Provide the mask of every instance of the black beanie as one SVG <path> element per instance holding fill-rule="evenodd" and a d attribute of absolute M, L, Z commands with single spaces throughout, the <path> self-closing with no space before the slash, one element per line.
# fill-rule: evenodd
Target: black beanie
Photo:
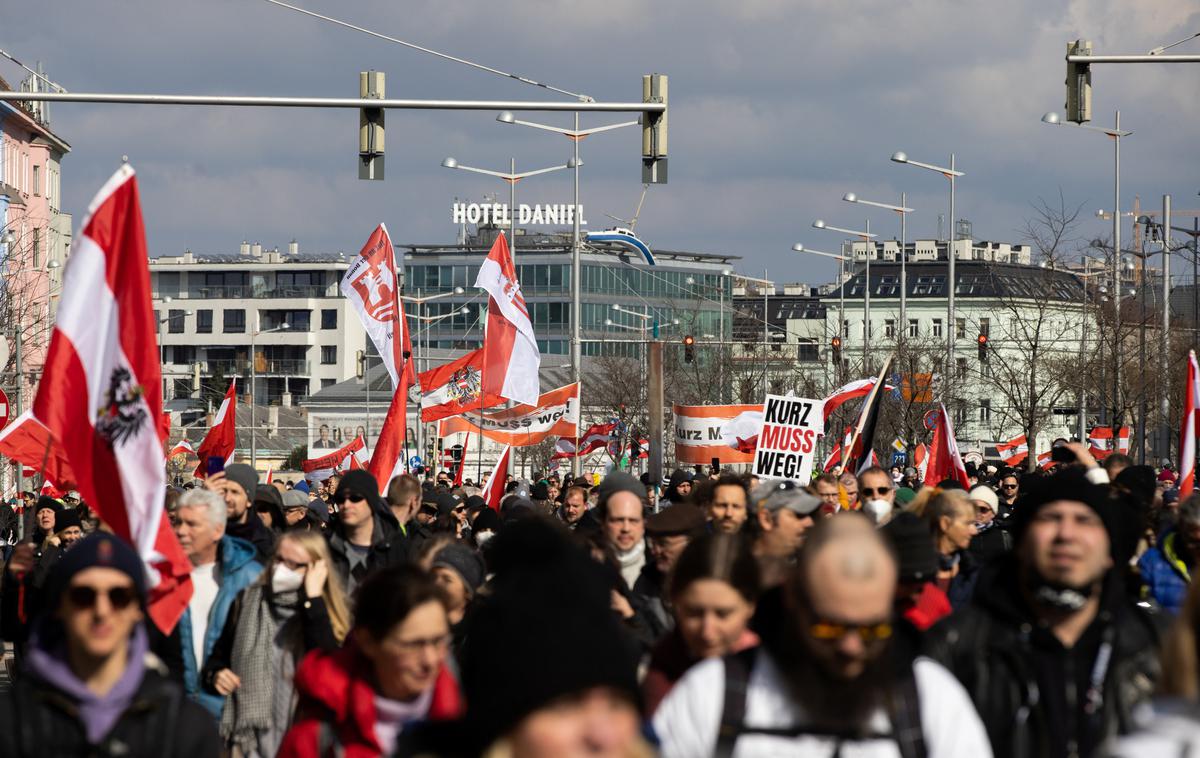
<path fill-rule="evenodd" d="M 911 512 L 901 512 L 880 530 L 896 552 L 898 571 L 898 579 L 902 582 L 927 582 L 935 579 L 938 568 L 938 555 L 928 523 Z"/>
<path fill-rule="evenodd" d="M 369 472 L 361 469 L 354 469 L 345 473 L 340 480 L 334 494 L 333 502 L 338 502 L 343 494 L 348 491 L 365 497 L 374 511 L 381 512 L 385 510 L 390 511 L 380 495 L 378 482 Z"/>
<path fill-rule="evenodd" d="M 54 511 L 56 517 L 60 515 L 63 509 L 62 504 L 57 500 L 45 495 L 40 495 L 33 513 L 36 513 L 44 509 L 48 509 Z"/>
<path fill-rule="evenodd" d="M 1061 500 L 1083 503 L 1094 510 L 1100 518 L 1109 536 L 1111 550 L 1115 556 L 1118 552 L 1118 539 L 1121 533 L 1121 520 L 1111 489 L 1107 486 L 1095 484 L 1088 480 L 1083 470 L 1077 467 L 1068 467 L 1062 471 L 1034 480 L 1018 503 L 1012 518 L 1012 530 L 1014 546 L 1019 545 L 1025 532 L 1042 506 Z"/>
<path fill-rule="evenodd" d="M 468 638 L 483 642 L 465 646 L 461 663 L 464 693 L 468 708 L 465 720 L 478 753 L 515 727 L 523 718 L 559 698 L 600 686 L 611 687 L 638 704 L 637 651 L 611 609 L 610 587 L 599 564 L 593 561 L 562 525 L 547 518 L 530 518 L 513 523 L 491 540 L 492 593 L 481 595 L 469 617 Z"/>
<path fill-rule="evenodd" d="M 77 512 L 73 509 L 65 509 L 57 514 L 54 528 L 54 532 L 58 533 L 70 527 L 78 527 L 82 529 L 82 522 Z"/>
<path fill-rule="evenodd" d="M 1114 484 L 1124 488 L 1135 497 L 1142 507 L 1147 509 L 1153 504 L 1156 491 L 1156 477 L 1153 467 L 1146 465 L 1134 465 L 1125 468 L 1117 474 Z"/>
<path fill-rule="evenodd" d="M 45 585 L 43 611 L 53 614 L 58 608 L 62 593 L 76 574 L 89 568 L 102 567 L 115 569 L 130 576 L 140 600 L 144 603 L 146 595 L 146 585 L 145 570 L 141 561 L 132 548 L 122 540 L 105 532 L 96 532 L 76 542 L 72 548 L 64 552 L 49 572 Z"/>

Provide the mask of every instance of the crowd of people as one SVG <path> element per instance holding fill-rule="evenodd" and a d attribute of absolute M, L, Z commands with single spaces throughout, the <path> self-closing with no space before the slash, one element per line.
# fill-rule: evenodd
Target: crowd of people
<path fill-rule="evenodd" d="M 1200 593 L 1189 581 L 1200 555 L 1200 495 L 1180 499 L 1174 476 L 1113 453 L 1099 464 L 1082 444 L 1070 443 L 1074 461 L 1047 471 L 968 467 L 968 481 L 921 485 L 915 471 L 870 467 L 856 474 L 821 474 L 808 484 L 723 472 L 677 469 L 664 484 L 613 470 L 600 481 L 551 475 L 511 481 L 497 510 L 471 482 L 456 487 L 445 472 L 398 476 L 383 486 L 364 470 L 349 471 L 310 489 L 303 483 L 265 483 L 244 463 L 167 492 L 164 505 L 192 567 L 192 598 L 179 623 L 165 635 L 146 619 L 148 579 L 134 550 L 107 532 L 84 504 L 27 495 L 25 540 L 16 541 L 15 514 L 0 514 L 9 542 L 0 590 L 0 631 L 16 652 L 13 686 L 0 696 L 0 755 L 197 756 L 681 756 L 1094 756 L 1193 755 L 1200 751 Z"/>

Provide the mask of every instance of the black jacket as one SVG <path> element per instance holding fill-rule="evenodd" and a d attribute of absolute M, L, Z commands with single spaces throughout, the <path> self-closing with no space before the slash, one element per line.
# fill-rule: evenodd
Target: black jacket
<path fill-rule="evenodd" d="M 11 690 L 0 694 L 0 755 L 10 758 L 41 758 L 45 756 L 85 756 L 107 757 L 160 756 L 164 758 L 210 758 L 219 754 L 220 746 L 216 725 L 209 713 L 186 697 L 180 687 L 149 666 L 130 705 L 99 746 L 89 746 L 74 702 L 58 689 L 28 672 L 16 680 Z"/>
<path fill-rule="evenodd" d="M 256 560 L 265 566 L 273 555 L 277 535 L 259 519 L 252 507 L 247 514 L 247 521 L 243 524 L 237 524 L 229 521 L 226 526 L 226 534 L 241 539 L 254 545 L 256 552 Z"/>
<path fill-rule="evenodd" d="M 981 573 L 972 604 L 939 623 L 926 634 L 926 652 L 951 670 L 968 691 L 980 715 L 997 756 L 1058 758 L 1064 744 L 1081 735 L 1080 752 L 1086 754 L 1109 736 L 1130 731 L 1135 708 L 1149 701 L 1160 673 L 1157 655 L 1162 620 L 1127 601 L 1116 576 L 1111 571 L 1104 587 L 1100 614 L 1073 649 L 1065 651 L 1048 630 L 1040 627 L 1020 594 L 1016 559 L 1009 557 L 989 564 Z M 1097 692 L 1100 707 L 1092 718 L 1084 714 L 1089 698 L 1088 678 L 1097 676 L 1099 652 L 1106 640 L 1111 646 L 1111 659 Z"/>
<path fill-rule="evenodd" d="M 380 568 L 406 563 L 412 546 L 399 531 L 398 522 L 390 512 L 376 509 L 374 513 L 374 527 L 372 535 L 372 543 L 367 554 L 365 566 L 356 571 L 352 578 L 350 554 L 353 548 L 345 537 L 344 529 L 339 519 L 327 535 L 334 569 L 347 588 L 356 587 L 366 575 Z"/>

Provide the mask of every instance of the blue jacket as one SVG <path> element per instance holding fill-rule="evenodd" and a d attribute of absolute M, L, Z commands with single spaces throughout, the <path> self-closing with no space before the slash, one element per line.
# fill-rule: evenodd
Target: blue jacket
<path fill-rule="evenodd" d="M 1138 567 L 1143 581 L 1150 594 L 1162 608 L 1172 614 L 1178 614 L 1187 594 L 1190 581 L 1189 567 L 1177 553 L 1177 532 L 1172 530 L 1164 534 L 1158 545 L 1146 551 L 1138 561 Z"/>
<path fill-rule="evenodd" d="M 206 660 L 222 632 L 230 608 L 239 593 L 258 578 L 264 568 L 255 560 L 256 550 L 252 543 L 225 535 L 219 542 L 217 563 L 219 573 L 217 577 L 219 589 L 209 613 L 208 623 L 203 642 L 203 655 Z M 184 613 L 179 624 L 185 688 L 188 695 L 201 704 L 219 720 L 223 709 L 224 697 L 204 692 L 200 685 L 199 671 L 204 661 L 195 661 L 192 629 L 191 612 L 190 606 Z"/>

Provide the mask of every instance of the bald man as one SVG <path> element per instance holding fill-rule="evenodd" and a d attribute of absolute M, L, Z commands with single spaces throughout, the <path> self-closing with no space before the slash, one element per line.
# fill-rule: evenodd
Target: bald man
<path fill-rule="evenodd" d="M 803 754 L 925 754 L 931 758 L 992 755 L 986 733 L 964 689 L 944 667 L 928 659 L 908 657 L 892 639 L 892 609 L 897 576 L 896 563 L 871 522 L 857 513 L 843 513 L 820 521 L 809 531 L 795 567 L 783 589 L 783 621 L 776 630 L 764 630 L 762 646 L 725 659 L 709 659 L 692 667 L 665 699 L 652 719 L 665 758 L 718 754 L 754 755 Z M 737 697 L 726 701 L 726 688 L 745 690 L 739 710 Z"/>

